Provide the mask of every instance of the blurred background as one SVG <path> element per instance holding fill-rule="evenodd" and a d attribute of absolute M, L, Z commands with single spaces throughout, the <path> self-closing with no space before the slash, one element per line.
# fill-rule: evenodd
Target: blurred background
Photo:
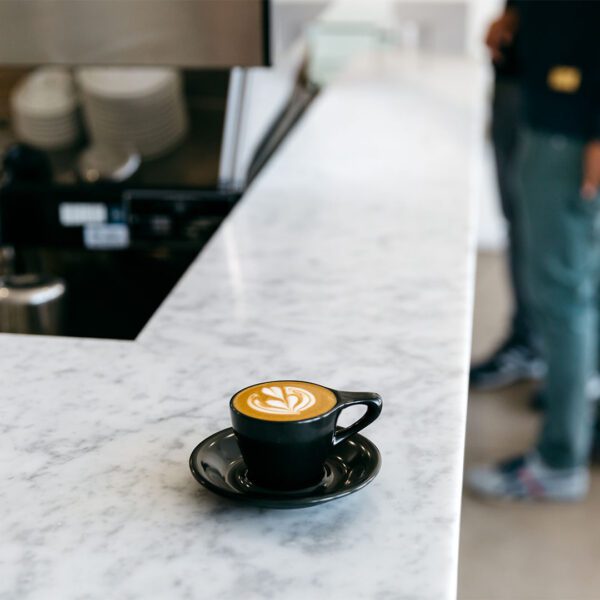
<path fill-rule="evenodd" d="M 481 31 L 497 7 L 494 2 L 426 1 L 231 0 L 226 2 L 174 0 L 153 0 L 115 4 L 98 0 L 84 3 L 5 0 L 0 6 L 0 154 L 2 161 L 0 273 L 11 275 L 11 298 L 37 306 L 39 293 L 57 299 L 48 309 L 49 331 L 76 336 L 133 339 L 317 94 L 359 55 L 385 48 L 485 60 Z M 481 241 L 486 247 L 499 248 L 503 239 L 502 225 L 495 212 L 494 185 L 482 191 Z M 3 316 L 0 309 L 0 330 L 29 330 L 17 313 Z M 52 273 L 51 280 L 31 278 L 31 274 Z M 481 169 L 491 168 L 483 156 Z"/>
<path fill-rule="evenodd" d="M 279 0 L 178 3 L 199 11 L 192 20 L 158 2 L 122 3 L 134 12 L 113 17 L 101 9 L 102 2 L 64 3 L 82 9 L 47 12 L 43 2 L 0 2 L 0 154 L 2 161 L 0 196 L 0 273 L 10 305 L 0 303 L 0 331 L 128 339 L 136 336 L 317 95 L 360 55 L 390 46 L 412 55 L 450 56 L 480 64 L 487 74 L 481 93 L 482 108 L 489 106 L 492 73 L 483 39 L 488 25 L 504 4 L 496 0 Z M 600 598 L 600 575 L 596 567 L 600 538 L 594 532 L 597 492 L 578 506 L 493 505 L 464 497 L 461 532 L 459 597 L 465 600 L 584 599 Z M 476 157 L 479 255 L 477 273 L 473 349 L 476 359 L 488 353 L 505 334 L 510 308 L 504 252 L 506 233 L 499 211 L 490 145 L 485 143 Z M 530 446 L 540 418 L 527 407 L 531 386 L 519 385 L 504 391 L 471 394 L 465 464 L 498 459 L 519 445 Z M 203 23 L 202 44 L 188 22 Z M 18 34 L 14 23 L 27 24 L 29 35 Z M 108 41 L 116 36 L 128 42 L 119 48 Z M 157 9 L 136 12 L 142 4 Z"/>

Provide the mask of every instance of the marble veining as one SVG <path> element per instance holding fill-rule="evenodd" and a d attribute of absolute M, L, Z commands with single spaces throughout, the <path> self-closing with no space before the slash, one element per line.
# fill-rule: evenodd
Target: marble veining
<path fill-rule="evenodd" d="M 389 52 L 364 60 L 321 96 L 135 342 L 1 335 L 0 439 L 0 599 L 21 600 L 254 598 L 259 599 L 444 599 L 455 595 L 473 267 L 472 154 L 477 151 L 481 120 L 480 67 L 462 59 L 407 58 Z M 228 425 L 227 400 L 235 390 L 255 382 L 275 379 L 311 380 L 340 389 L 377 391 L 385 398 L 383 416 L 365 432 L 381 449 L 384 464 L 378 478 L 361 493 L 312 509 L 277 511 L 240 506 L 211 495 L 192 479 L 186 461 L 199 440 Z"/>

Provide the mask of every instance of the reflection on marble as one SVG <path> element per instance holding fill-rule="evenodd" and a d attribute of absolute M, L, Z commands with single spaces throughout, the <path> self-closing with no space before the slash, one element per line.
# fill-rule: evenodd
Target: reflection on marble
<path fill-rule="evenodd" d="M 406 60 L 390 53 L 362 63 L 321 97 L 139 337 L 136 343 L 1 335 L 2 398 L 0 402 L 1 548 L 0 599 L 208 598 L 232 599 L 449 598 L 455 595 L 467 362 L 470 336 L 474 225 L 470 207 L 470 153 L 476 151 L 480 120 L 479 68 L 467 62 L 437 59 Z M 279 512 L 240 506 L 211 495 L 192 479 L 186 462 L 197 441 L 228 425 L 227 399 L 236 389 L 258 381 L 279 378 L 313 380 L 336 388 L 377 391 L 385 398 L 383 416 L 365 431 L 383 453 L 383 470 L 372 484 L 352 497 L 311 509 Z"/>

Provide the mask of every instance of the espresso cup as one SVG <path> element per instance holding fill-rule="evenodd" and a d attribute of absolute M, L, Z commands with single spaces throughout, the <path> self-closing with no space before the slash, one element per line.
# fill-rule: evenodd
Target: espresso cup
<path fill-rule="evenodd" d="M 372 423 L 380 415 L 382 408 L 382 399 L 377 393 L 339 391 L 309 382 L 287 380 L 261 383 L 240 390 L 231 398 L 230 409 L 232 424 L 242 455 L 248 469 L 248 478 L 258 486 L 274 490 L 295 490 L 314 486 L 323 479 L 325 462 L 335 446 Z M 344 428 L 336 428 L 341 411 L 347 407 L 361 404 L 367 407 L 365 414 L 351 426 Z"/>

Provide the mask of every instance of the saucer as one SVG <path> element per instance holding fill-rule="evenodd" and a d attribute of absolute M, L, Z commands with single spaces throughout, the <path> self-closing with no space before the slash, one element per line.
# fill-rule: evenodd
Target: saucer
<path fill-rule="evenodd" d="M 190 468 L 196 480 L 211 491 L 219 495 L 255 506 L 281 509 L 309 507 L 334 500 L 346 496 L 363 488 L 375 478 L 381 466 L 381 458 L 377 447 L 364 436 L 357 434 L 338 444 L 326 460 L 322 480 L 313 487 L 292 491 L 279 491 L 262 488 L 254 484 L 248 479 L 246 466 L 242 458 L 238 443 L 232 428 L 227 428 L 205 439 L 194 449 L 190 457 Z"/>

